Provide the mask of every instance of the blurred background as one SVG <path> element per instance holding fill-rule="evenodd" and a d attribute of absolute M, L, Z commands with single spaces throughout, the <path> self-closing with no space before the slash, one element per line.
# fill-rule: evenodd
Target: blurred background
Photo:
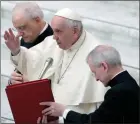
<path fill-rule="evenodd" d="M 120 52 L 124 68 L 128 70 L 137 81 L 139 85 L 139 1 L 33 1 L 35 2 L 41 7 L 44 13 L 46 21 L 50 22 L 55 12 L 59 9 L 65 8 L 67 7 L 72 9 L 76 11 L 81 15 L 83 24 L 85 29 L 93 34 L 96 38 L 97 39 L 104 44 L 108 44 L 114 46 Z M 11 20 L 11 13 L 12 9 L 15 5 L 18 2 L 22 2 L 24 1 L 1 1 L 1 122 L 4 123 L 10 123 L 14 122 L 13 118 L 8 102 L 7 97 L 5 93 L 5 89 L 10 75 L 14 68 L 9 59 L 10 59 L 10 53 L 5 44 L 4 43 L 3 35 L 5 30 L 6 30 L 10 27 L 13 27 Z"/>

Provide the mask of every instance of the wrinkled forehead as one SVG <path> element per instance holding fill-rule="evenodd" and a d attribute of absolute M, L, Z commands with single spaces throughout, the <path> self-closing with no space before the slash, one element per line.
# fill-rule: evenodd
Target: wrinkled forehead
<path fill-rule="evenodd" d="M 90 59 L 88 61 L 88 65 L 90 69 L 93 73 L 96 71 L 96 68 Z"/>
<path fill-rule="evenodd" d="M 18 13 L 16 13 L 16 14 L 12 16 L 12 22 L 15 28 L 16 27 L 22 26 L 27 24 L 31 19 L 27 18 L 22 14 Z"/>
<path fill-rule="evenodd" d="M 51 22 L 51 27 L 54 29 L 64 29 L 66 26 L 66 19 L 62 17 L 58 16 L 54 16 Z"/>
<path fill-rule="evenodd" d="M 95 68 L 95 66 L 93 62 L 93 60 L 91 56 L 89 56 L 88 55 L 87 60 L 88 65 L 93 66 L 91 67 Z"/>

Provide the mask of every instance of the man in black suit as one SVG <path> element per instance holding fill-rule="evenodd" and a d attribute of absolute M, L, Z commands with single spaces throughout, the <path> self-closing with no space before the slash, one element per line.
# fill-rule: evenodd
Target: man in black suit
<path fill-rule="evenodd" d="M 28 48 L 30 48 L 38 44 L 44 40 L 47 36 L 53 35 L 53 31 L 50 25 L 44 20 L 44 16 L 43 12 L 37 4 L 32 2 L 24 2 L 20 3 L 17 3 L 15 7 L 13 8 L 12 15 L 12 22 L 14 26 L 16 31 L 18 32 L 18 36 L 17 39 L 20 35 L 22 37 L 20 41 L 21 46 Z M 11 81 L 10 79 L 9 83 L 14 84 L 23 82 L 23 78 L 25 80 L 28 80 L 22 77 L 25 77 L 17 70 L 15 70 L 11 75 Z M 12 32 L 12 31 L 10 28 L 9 30 Z"/>
<path fill-rule="evenodd" d="M 88 114 L 82 114 L 78 113 L 66 108 L 65 106 L 54 102 L 44 102 L 40 103 L 40 105 L 44 105 L 51 106 L 41 112 L 44 113 L 44 117 L 47 117 L 45 115 L 61 116 L 65 119 L 65 122 L 69 124 L 70 123 L 81 124 L 90 123 L 88 124 L 95 123 L 139 123 L 139 94 L 140 89 L 137 83 L 131 75 L 125 70 L 122 67 L 121 59 L 119 54 L 117 50 L 114 48 L 110 46 L 103 45 L 99 45 L 94 49 L 90 52 L 87 58 L 87 63 L 88 63 L 91 70 L 96 78 L 96 80 L 100 80 L 104 85 L 105 87 L 110 86 L 111 88 L 107 91 L 105 95 L 104 100 L 98 109 L 95 110 L 95 112 Z M 46 118 L 44 118 L 43 119 L 42 122 L 46 122 Z M 38 123 L 39 123 L 41 119 L 39 118 L 37 122 Z"/>

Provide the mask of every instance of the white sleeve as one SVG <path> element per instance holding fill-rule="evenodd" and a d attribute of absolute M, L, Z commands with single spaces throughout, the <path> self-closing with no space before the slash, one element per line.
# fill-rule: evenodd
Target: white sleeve
<path fill-rule="evenodd" d="M 63 116 L 64 119 L 66 119 L 68 112 L 72 110 L 68 109 L 65 109 L 62 116 Z"/>
<path fill-rule="evenodd" d="M 20 52 L 15 56 L 12 56 L 11 54 L 10 58 L 12 62 L 12 63 L 19 71 L 23 73 L 25 70 L 26 60 L 27 62 L 26 57 L 26 52 L 29 50 L 26 48 L 21 46 L 20 48 Z M 23 66 L 22 67 L 22 65 L 23 65 Z"/>

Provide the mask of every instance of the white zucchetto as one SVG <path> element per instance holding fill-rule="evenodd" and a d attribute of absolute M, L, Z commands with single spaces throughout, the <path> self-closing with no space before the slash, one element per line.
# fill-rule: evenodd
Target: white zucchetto
<path fill-rule="evenodd" d="M 70 10 L 72 9 L 67 8 L 63 8 L 65 9 L 62 9 L 56 12 L 55 15 L 56 16 L 64 17 L 65 18 L 78 21 L 81 21 L 81 19 L 80 15 L 76 13 L 77 12 Z"/>

